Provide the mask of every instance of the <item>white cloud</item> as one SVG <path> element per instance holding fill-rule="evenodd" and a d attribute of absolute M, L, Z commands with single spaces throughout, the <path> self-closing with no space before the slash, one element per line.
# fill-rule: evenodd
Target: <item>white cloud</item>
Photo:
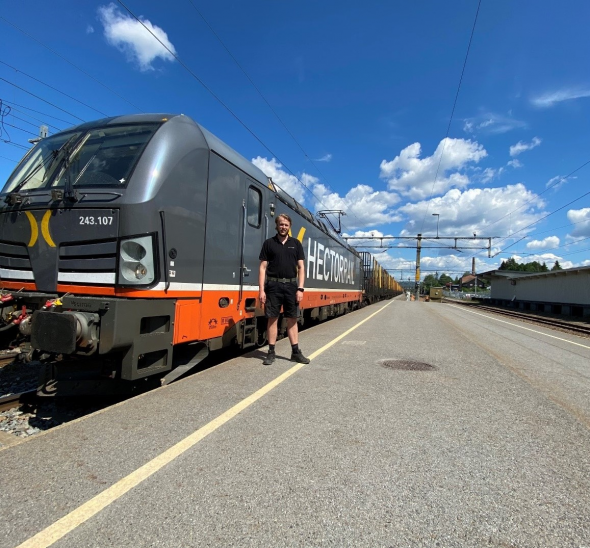
<path fill-rule="evenodd" d="M 566 237 L 569 241 L 590 236 L 590 208 L 585 208 L 578 210 L 568 210 L 567 217 L 571 224 L 575 224 L 575 229 Z"/>
<path fill-rule="evenodd" d="M 399 208 L 399 212 L 407 216 L 408 221 L 401 235 L 414 235 L 422 231 L 424 237 L 436 235 L 437 218 L 430 214 L 439 213 L 439 236 L 468 235 L 477 233 L 482 237 L 506 237 L 539 219 L 542 214 L 537 210 L 545 205 L 541 198 L 520 184 L 497 188 L 482 188 L 465 190 L 451 189 L 443 196 L 435 198 L 429 201 L 407 204 Z M 515 211 L 511 216 L 506 214 Z M 521 232 L 519 238 L 526 233 Z"/>
<path fill-rule="evenodd" d="M 478 162 L 488 155 L 483 146 L 470 140 L 445 138 L 439 144 L 435 152 L 432 156 L 420 159 L 421 145 L 417 142 L 405 148 L 391 161 L 383 160 L 380 165 L 380 177 L 387 180 L 389 189 L 394 190 L 411 199 L 422 199 L 430 195 L 437 170 L 440 160 L 440 167 L 434 190 L 434 194 L 441 194 L 454 187 L 463 188 L 469 184 L 469 178 L 464 174 L 458 171 L 471 162 Z M 445 176 L 448 171 L 455 171 L 447 176 Z"/>
<path fill-rule="evenodd" d="M 434 274 L 433 270 L 438 271 L 439 275 L 443 273 L 450 274 L 452 278 L 459 277 L 465 272 L 471 272 L 472 266 L 472 256 L 466 257 L 456 251 L 451 255 L 442 254 L 438 257 L 426 256 L 421 257 L 421 270 L 422 278 L 429 274 Z M 478 257 L 476 261 L 476 271 L 480 272 L 496 268 L 495 261 L 485 261 Z"/>
<path fill-rule="evenodd" d="M 270 160 L 260 157 L 252 158 L 252 163 L 262 171 L 266 176 L 271 177 L 274 182 L 278 184 L 281 188 L 300 203 L 305 204 L 305 189 L 294 175 L 289 174 L 283 169 L 281 164 L 274 158 Z M 311 175 L 304 174 L 300 179 L 308 187 L 319 180 Z"/>
<path fill-rule="evenodd" d="M 92 25 L 87 25 L 86 30 L 86 34 L 90 34 L 94 33 L 94 29 Z"/>
<path fill-rule="evenodd" d="M 507 163 L 507 165 L 512 167 L 516 169 L 516 168 L 520 168 L 524 166 L 523 165 L 518 159 L 513 159 Z"/>
<path fill-rule="evenodd" d="M 525 151 L 530 150 L 540 145 L 542 141 L 539 137 L 534 137 L 530 143 L 526 143 L 520 140 L 516 145 L 510 146 L 509 152 L 511 157 L 514 157 Z"/>
<path fill-rule="evenodd" d="M 555 191 L 562 187 L 567 181 L 568 183 L 568 179 L 576 179 L 576 177 L 569 177 L 569 178 L 561 176 L 556 176 L 552 178 L 545 184 L 546 188 L 553 188 L 554 190 Z"/>
<path fill-rule="evenodd" d="M 527 249 L 536 250 L 547 249 L 551 249 L 559 246 L 561 240 L 556 236 L 550 236 L 540 240 L 535 240 L 531 241 L 526 244 Z"/>
<path fill-rule="evenodd" d="M 504 171 L 504 166 L 496 169 L 487 167 L 489 168 L 484 169 L 480 176 L 480 179 L 483 184 L 486 184 L 495 178 L 499 177 Z"/>
<path fill-rule="evenodd" d="M 166 32 L 146 19 L 140 18 L 143 25 L 135 19 L 120 12 L 114 3 L 109 4 L 98 8 L 98 15 L 104 27 L 104 32 L 107 42 L 126 54 L 129 60 L 137 62 L 142 71 L 154 70 L 152 64 L 155 59 L 160 58 L 167 61 L 174 61 L 174 56 L 161 45 L 164 44 L 172 53 L 176 53 L 174 46 L 169 40 Z M 162 43 L 158 42 L 147 29 L 151 31 Z"/>
<path fill-rule="evenodd" d="M 319 162 L 330 162 L 332 159 L 332 154 L 328 153 L 326 154 L 320 158 L 314 160 L 314 161 Z"/>
<path fill-rule="evenodd" d="M 560 102 L 590 97 L 590 89 L 578 88 L 566 88 L 559 90 L 546 93 L 531 99 L 531 103 L 536 106 L 542 108 L 549 108 Z"/>
<path fill-rule="evenodd" d="M 527 126 L 526 122 L 513 118 L 511 112 L 505 115 L 488 112 L 482 112 L 476 116 L 464 120 L 463 130 L 468 133 L 497 134 L 502 134 L 517 129 L 525 129 Z"/>
<path fill-rule="evenodd" d="M 360 184 L 352 188 L 343 196 L 330 190 L 321 183 L 314 186 L 314 195 L 318 197 L 320 203 L 316 203 L 316 209 L 344 210 L 347 214 L 341 222 L 349 229 L 367 227 L 400 221 L 402 217 L 390 208 L 400 201 L 399 194 L 385 191 L 376 191 L 370 186 Z"/>
<path fill-rule="evenodd" d="M 349 230 L 363 227 L 367 227 L 399 221 L 401 217 L 391 208 L 401 200 L 398 194 L 385 191 L 376 191 L 368 185 L 358 185 L 352 188 L 343 197 L 331 190 L 319 181 L 316 177 L 303 173 L 300 178 L 314 195 L 309 198 L 314 202 L 313 207 L 315 211 L 322 210 L 343 210 L 346 214 L 341 221 L 344 228 Z M 305 203 L 304 189 L 294 176 L 285 172 L 282 165 L 274 159 L 269 160 L 258 156 L 251 161 L 283 189 L 300 203 Z"/>
<path fill-rule="evenodd" d="M 349 240 L 350 245 L 356 248 L 363 248 L 370 247 L 369 251 L 374 255 L 377 253 L 383 253 L 383 250 L 379 251 L 379 246 L 384 246 L 388 247 L 394 245 L 395 240 L 389 239 L 381 240 L 380 237 L 390 237 L 394 235 L 390 234 L 385 234 L 378 230 L 362 231 L 364 230 L 358 230 L 352 233 L 343 232 L 343 237 L 348 238 L 352 237 L 356 239 Z"/>

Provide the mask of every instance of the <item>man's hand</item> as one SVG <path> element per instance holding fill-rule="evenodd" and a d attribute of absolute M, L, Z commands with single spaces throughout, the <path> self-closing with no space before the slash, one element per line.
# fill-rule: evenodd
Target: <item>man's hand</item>
<path fill-rule="evenodd" d="M 265 291 L 261 289 L 259 293 L 259 298 L 261 305 L 261 306 L 265 306 L 266 302 L 266 296 Z"/>
<path fill-rule="evenodd" d="M 303 298 L 303 292 L 299 291 L 297 291 L 296 295 L 297 303 L 298 303 L 302 302 Z"/>

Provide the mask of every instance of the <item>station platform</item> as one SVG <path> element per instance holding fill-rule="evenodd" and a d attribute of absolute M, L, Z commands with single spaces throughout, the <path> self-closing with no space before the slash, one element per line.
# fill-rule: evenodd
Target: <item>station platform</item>
<path fill-rule="evenodd" d="M 66 547 L 339 546 L 371 547 L 590 546 L 590 340 L 508 320 L 498 320 L 451 305 L 391 299 L 301 332 L 300 347 L 312 361 L 308 366 L 291 363 L 288 339 L 277 343 L 277 361 L 271 366 L 263 366 L 264 348 L 0 450 L 0 548 Z"/>

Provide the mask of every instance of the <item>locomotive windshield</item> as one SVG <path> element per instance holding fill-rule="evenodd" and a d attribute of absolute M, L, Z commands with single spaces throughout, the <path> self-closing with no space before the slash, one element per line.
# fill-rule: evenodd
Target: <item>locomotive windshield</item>
<path fill-rule="evenodd" d="M 43 140 L 27 155 L 12 175 L 3 189 L 3 193 L 58 187 L 64 187 L 68 184 L 74 187 L 125 187 L 132 171 L 145 147 L 161 124 L 140 124 L 142 125 L 110 126 L 95 128 L 86 132 L 76 132 L 62 133 Z"/>

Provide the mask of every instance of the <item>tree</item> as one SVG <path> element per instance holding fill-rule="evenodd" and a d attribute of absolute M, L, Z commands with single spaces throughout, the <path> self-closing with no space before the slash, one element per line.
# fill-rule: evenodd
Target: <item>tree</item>
<path fill-rule="evenodd" d="M 505 270 L 516 271 L 520 270 L 520 266 L 513 257 L 512 257 L 503 262 L 502 260 L 502 263 L 500 267 L 499 266 L 499 270 Z"/>
<path fill-rule="evenodd" d="M 515 259 L 512 257 L 502 262 L 498 270 L 518 271 L 533 272 L 547 272 L 548 270 L 546 263 L 540 263 L 537 261 L 533 261 L 529 263 L 517 263 Z"/>
<path fill-rule="evenodd" d="M 445 286 L 448 284 L 449 284 L 453 283 L 453 279 L 448 275 L 444 273 L 440 275 L 439 280 L 440 285 L 444 287 Z"/>
<path fill-rule="evenodd" d="M 423 292 L 427 294 L 430 292 L 430 288 L 433 287 L 439 287 L 439 281 L 436 275 L 430 274 L 424 278 L 424 279 L 422 283 L 423 291 Z"/>
<path fill-rule="evenodd" d="M 551 271 L 563 270 L 562 269 L 562 268 L 558 261 L 556 260 L 553 267 L 552 266 Z"/>

